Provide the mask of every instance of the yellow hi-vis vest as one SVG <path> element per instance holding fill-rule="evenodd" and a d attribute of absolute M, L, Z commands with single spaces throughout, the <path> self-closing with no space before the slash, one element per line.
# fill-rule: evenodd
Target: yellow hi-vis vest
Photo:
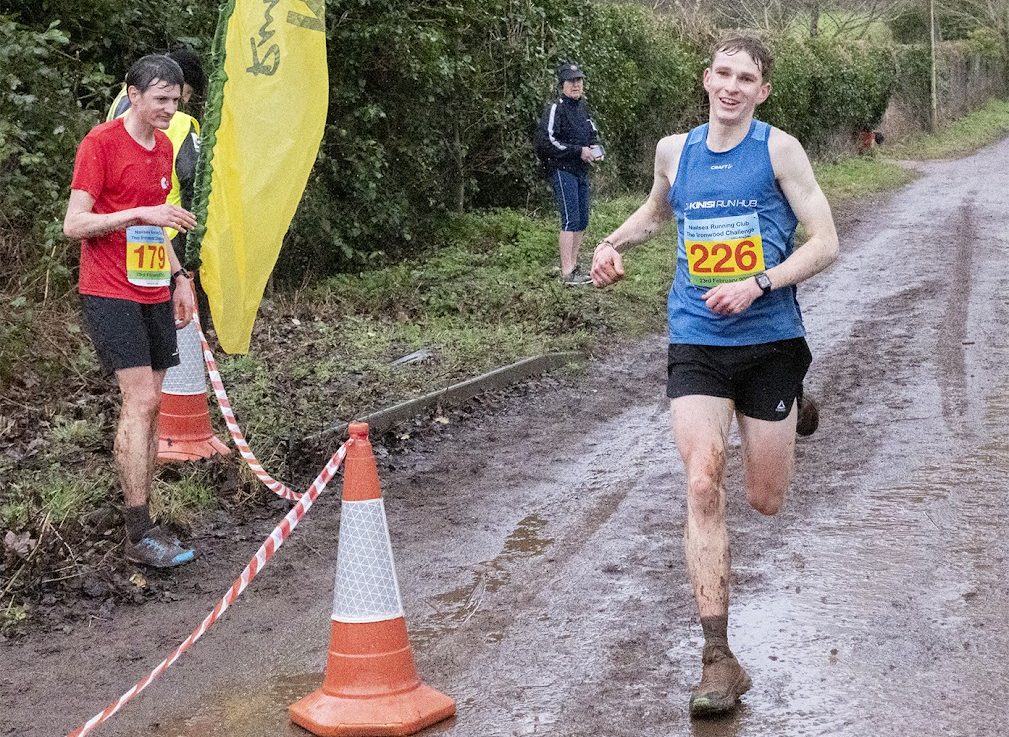
<path fill-rule="evenodd" d="M 199 122 L 191 116 L 181 111 L 177 111 L 172 118 L 169 127 L 164 131 L 171 141 L 173 151 L 172 174 L 172 185 L 166 199 L 167 203 L 181 207 L 181 186 L 178 174 L 177 163 L 179 153 L 188 136 L 193 135 L 192 141 L 198 153 L 200 130 Z M 129 106 L 126 86 L 124 85 L 112 104 L 105 120 L 109 121 L 126 114 L 129 110 Z M 165 228 L 168 238 L 173 240 L 179 232 L 171 228 Z"/>

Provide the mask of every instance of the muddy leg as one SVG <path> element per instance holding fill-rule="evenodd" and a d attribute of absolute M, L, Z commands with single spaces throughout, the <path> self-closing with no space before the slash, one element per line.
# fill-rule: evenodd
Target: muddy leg
<path fill-rule="evenodd" d="M 702 658 L 702 679 L 690 696 L 691 716 L 705 716 L 723 713 L 734 708 L 740 695 L 750 688 L 750 679 L 730 650 L 727 637 L 730 563 L 730 552 L 726 519 L 726 496 L 724 484 L 727 439 L 734 404 L 728 399 L 688 395 L 671 401 L 674 438 L 684 463 L 687 480 L 687 518 L 685 528 L 686 560 L 705 640 Z"/>
<path fill-rule="evenodd" d="M 686 561 L 700 618 L 726 617 L 728 610 L 728 583 L 730 556 L 725 514 L 725 497 L 724 480 L 726 447 L 733 406 L 731 400 L 696 395 L 677 398 L 671 401 L 671 408 L 674 438 L 684 464 L 687 481 L 687 518 L 685 528 Z"/>
<path fill-rule="evenodd" d="M 148 366 L 117 370 L 116 375 L 122 395 L 122 406 L 114 445 L 116 462 L 127 510 L 144 510 L 145 517 L 152 481 L 157 445 L 157 426 L 161 395 L 161 385 L 165 371 L 152 371 Z M 131 537 L 137 537 L 137 530 L 131 530 Z"/>

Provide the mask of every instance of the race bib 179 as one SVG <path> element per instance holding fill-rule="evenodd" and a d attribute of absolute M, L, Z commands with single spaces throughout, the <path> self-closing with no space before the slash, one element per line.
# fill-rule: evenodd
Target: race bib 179
<path fill-rule="evenodd" d="M 684 219 L 684 241 L 691 284 L 701 287 L 712 287 L 722 283 L 738 281 L 766 269 L 758 216 L 756 212 L 741 215 L 698 220 Z"/>
<path fill-rule="evenodd" d="M 149 287 L 164 287 L 170 284 L 170 265 L 165 246 L 165 234 L 160 226 L 131 226 L 126 229 L 126 268 L 128 281 L 136 286 Z"/>

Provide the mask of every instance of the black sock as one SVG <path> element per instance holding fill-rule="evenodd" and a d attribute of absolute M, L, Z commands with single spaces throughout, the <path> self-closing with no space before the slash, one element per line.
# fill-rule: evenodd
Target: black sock
<path fill-rule="evenodd" d="M 124 513 L 125 521 L 129 538 L 131 542 L 135 544 L 139 542 L 148 531 L 154 527 L 153 523 L 150 517 L 147 504 L 131 507 L 126 507 Z"/>
<path fill-rule="evenodd" d="M 727 629 L 727 616 L 713 616 L 711 617 L 701 617 L 701 622 L 702 630 L 706 646 L 723 646 L 728 648 Z"/>

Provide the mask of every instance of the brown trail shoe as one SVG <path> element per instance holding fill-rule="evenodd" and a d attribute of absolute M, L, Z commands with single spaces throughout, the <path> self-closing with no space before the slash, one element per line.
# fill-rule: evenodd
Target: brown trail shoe
<path fill-rule="evenodd" d="M 752 681 L 728 647 L 719 645 L 710 646 L 706 645 L 703 652 L 702 663 L 702 680 L 692 693 L 689 704 L 691 717 L 701 717 L 719 715 L 734 709 L 740 696 L 751 688 Z"/>
<path fill-rule="evenodd" d="M 818 406 L 815 400 L 807 394 L 803 394 L 798 400 L 798 410 L 796 428 L 796 433 L 800 436 L 806 437 L 814 433 L 817 429 L 819 421 L 819 413 Z"/>

